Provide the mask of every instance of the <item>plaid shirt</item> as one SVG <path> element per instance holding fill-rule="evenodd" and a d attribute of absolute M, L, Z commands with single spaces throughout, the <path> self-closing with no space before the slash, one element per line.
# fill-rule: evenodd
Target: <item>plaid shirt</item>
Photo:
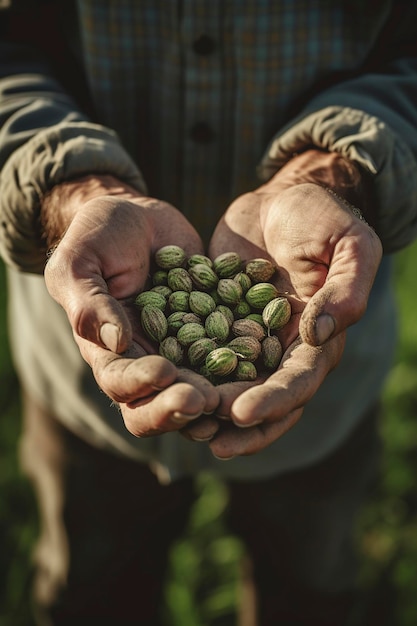
<path fill-rule="evenodd" d="M 146 0 L 90 1 L 78 0 L 87 75 L 99 120 L 116 131 L 144 174 L 151 194 L 174 203 L 195 223 L 202 234 L 208 235 L 220 215 L 234 197 L 259 185 L 256 168 L 273 134 L 298 112 L 307 94 L 313 93 L 321 84 L 354 72 L 362 65 L 368 55 L 386 11 L 387 2 L 363 2 L 360 22 L 356 13 L 346 1 L 293 0 L 221 0 Z"/>

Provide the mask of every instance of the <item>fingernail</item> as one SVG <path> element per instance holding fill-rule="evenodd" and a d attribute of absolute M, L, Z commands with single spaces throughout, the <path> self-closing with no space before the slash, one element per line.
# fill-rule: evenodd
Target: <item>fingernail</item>
<path fill-rule="evenodd" d="M 119 344 L 120 332 L 118 326 L 111 323 L 104 323 L 100 329 L 100 338 L 103 344 L 110 350 L 114 352 L 117 352 Z"/>
<path fill-rule="evenodd" d="M 318 344 L 322 344 L 331 337 L 334 332 L 335 328 L 335 323 L 334 319 L 331 315 L 327 314 L 322 314 L 317 318 L 315 328 L 315 332 Z"/>
<path fill-rule="evenodd" d="M 209 441 L 212 439 L 214 435 L 204 436 L 196 436 L 190 435 L 192 440 L 196 442 L 204 442 Z"/>
<path fill-rule="evenodd" d="M 196 414 L 191 415 L 189 414 L 184 414 L 180 412 L 177 411 L 172 414 L 171 419 L 171 420 L 177 424 L 182 425 L 180 424 L 185 424 L 199 417 L 201 414 L 200 412 Z"/>
<path fill-rule="evenodd" d="M 238 422 L 234 421 L 235 426 L 236 426 L 239 428 L 248 428 L 256 426 L 260 424 L 264 421 L 263 419 L 259 419 L 254 421 L 248 422 Z"/>
<path fill-rule="evenodd" d="M 226 415 L 221 415 L 217 413 L 215 414 L 218 419 L 225 421 L 231 421 L 231 420 L 230 416 Z"/>
<path fill-rule="evenodd" d="M 225 456 L 221 457 L 213 453 L 213 455 L 217 460 L 222 461 L 228 461 L 233 459 L 236 458 L 236 455 L 233 455 L 226 457 Z"/>

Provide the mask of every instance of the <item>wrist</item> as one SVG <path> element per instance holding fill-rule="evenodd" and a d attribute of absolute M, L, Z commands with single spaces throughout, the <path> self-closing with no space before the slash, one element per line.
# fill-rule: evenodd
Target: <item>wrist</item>
<path fill-rule="evenodd" d="M 140 195 L 136 189 L 111 175 L 90 175 L 58 184 L 52 188 L 42 201 L 40 215 L 41 235 L 47 251 L 53 248 L 61 239 L 80 207 L 93 198 L 112 195 L 127 199 L 131 199 Z"/>
<path fill-rule="evenodd" d="M 323 187 L 348 204 L 358 208 L 366 220 L 371 226 L 375 226 L 375 218 L 371 201 L 370 186 L 367 175 L 356 163 L 335 152 L 328 152 L 317 149 L 309 149 L 295 156 L 283 166 L 275 176 L 275 180 L 281 185 L 283 184 L 287 187 L 305 183 L 312 183 Z"/>

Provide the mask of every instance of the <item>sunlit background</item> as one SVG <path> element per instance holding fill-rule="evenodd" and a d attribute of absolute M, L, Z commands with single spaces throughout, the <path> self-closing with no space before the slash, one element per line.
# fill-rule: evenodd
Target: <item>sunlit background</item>
<path fill-rule="evenodd" d="M 401 317 L 401 334 L 396 363 L 386 385 L 383 401 L 382 433 L 385 443 L 384 469 L 380 488 L 364 514 L 357 531 L 357 538 L 362 556 L 361 584 L 368 613 L 369 626 L 416 626 L 417 622 L 417 301 L 416 293 L 417 243 L 397 255 L 395 278 Z M 239 541 L 229 534 L 224 522 L 224 512 L 227 505 L 227 492 L 224 486 L 211 476 L 201 476 L 198 481 L 199 497 L 192 512 L 186 536 L 173 547 L 165 591 L 166 626 L 233 626 L 236 622 L 236 612 L 242 590 L 241 575 L 244 550 Z M 6 289 L 4 268 L 0 265 L 0 508 L 0 626 L 32 626 L 29 607 L 30 555 L 37 529 L 36 506 L 31 490 L 19 471 L 17 453 L 20 419 L 18 386 L 12 367 L 7 341 L 6 314 Z"/>

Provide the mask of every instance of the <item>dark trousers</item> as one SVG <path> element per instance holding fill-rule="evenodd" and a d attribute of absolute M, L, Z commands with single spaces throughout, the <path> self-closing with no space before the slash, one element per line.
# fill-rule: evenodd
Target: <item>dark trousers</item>
<path fill-rule="evenodd" d="M 41 531 L 35 554 L 34 596 L 38 624 L 44 626 L 159 626 L 158 613 L 168 553 L 173 542 L 184 530 L 194 498 L 192 479 L 184 479 L 169 485 L 161 485 L 146 466 L 97 450 L 70 433 L 45 411 L 26 397 L 25 408 L 25 426 L 22 441 L 22 463 L 36 489 L 39 505 Z M 256 597 L 256 604 L 244 617 L 247 626 L 343 626 L 348 623 L 354 592 L 356 570 L 352 535 L 355 519 L 375 481 L 379 447 L 376 431 L 376 411 L 372 411 L 341 449 L 318 465 L 265 481 L 229 483 L 230 497 L 227 519 L 231 528 L 244 542 L 248 550 L 251 578 L 243 589 L 256 591 L 245 599 Z M 257 613 L 257 618 L 249 619 L 250 612 Z"/>

